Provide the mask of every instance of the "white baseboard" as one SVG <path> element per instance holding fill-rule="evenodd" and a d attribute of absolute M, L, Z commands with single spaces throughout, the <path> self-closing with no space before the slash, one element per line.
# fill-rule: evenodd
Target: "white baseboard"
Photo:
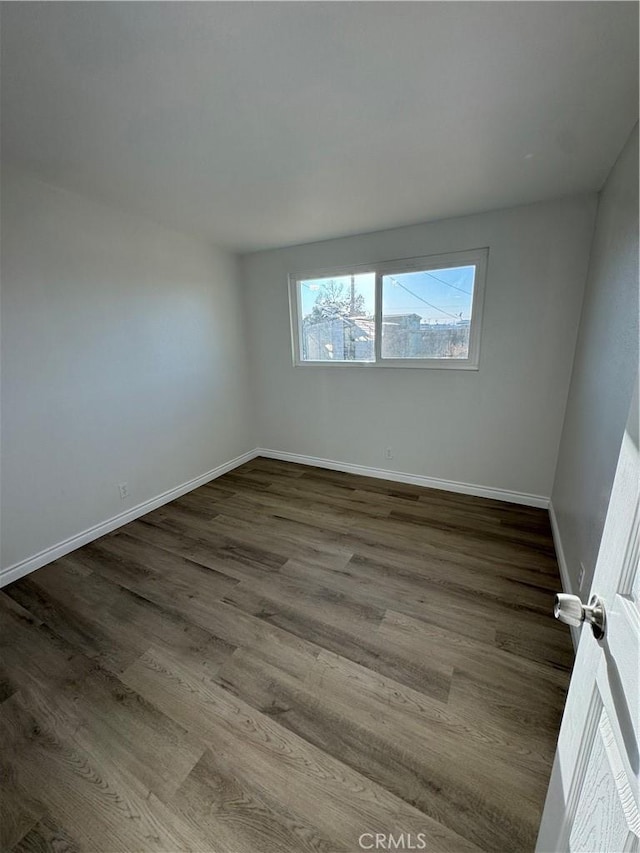
<path fill-rule="evenodd" d="M 258 450 L 252 450 L 201 475 L 177 486 L 126 511 L 115 516 L 38 553 L 0 571 L 0 588 L 92 541 L 191 491 L 253 459 L 258 455 Z"/>
<path fill-rule="evenodd" d="M 558 562 L 563 592 L 573 595 L 573 591 L 568 567 L 564 553 L 558 522 L 552 502 L 549 500 L 549 514 L 553 540 Z M 580 628 L 571 626 L 570 629 L 574 650 L 577 650 L 580 634 Z"/>
<path fill-rule="evenodd" d="M 549 497 L 481 486 L 474 484 L 439 479 L 422 475 L 417 475 L 314 457 L 262 448 L 256 450 L 256 456 L 292 462 L 365 476 L 410 484 L 430 488 L 465 494 L 546 509 L 549 505 Z"/>

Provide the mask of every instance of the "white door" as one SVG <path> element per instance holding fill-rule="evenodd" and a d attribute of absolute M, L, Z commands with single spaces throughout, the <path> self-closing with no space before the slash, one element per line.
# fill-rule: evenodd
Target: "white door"
<path fill-rule="evenodd" d="M 640 851 L 640 818 L 638 789 L 640 708 L 639 686 L 640 662 L 640 498 L 640 456 L 638 440 L 638 398 L 637 388 L 621 450 L 591 591 L 605 601 L 606 629 L 604 639 L 597 642 L 588 623 L 582 623 L 579 645 L 558 742 L 557 750 L 536 849 L 541 853 L 564 851 L 591 853 L 623 853 Z"/>

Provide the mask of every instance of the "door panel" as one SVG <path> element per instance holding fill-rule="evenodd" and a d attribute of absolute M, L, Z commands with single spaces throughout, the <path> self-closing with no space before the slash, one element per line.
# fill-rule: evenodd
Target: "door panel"
<path fill-rule="evenodd" d="M 578 791 L 579 799 L 576 805 L 576 814 L 570 830 L 569 849 L 573 851 L 623 851 L 634 850 L 633 842 L 637 831 L 638 815 L 628 777 L 625 771 L 606 709 L 598 702 L 595 706 L 596 712 L 591 741 L 587 748 L 586 768 Z"/>
<path fill-rule="evenodd" d="M 621 449 L 591 592 L 601 597 L 605 604 L 607 623 L 605 637 L 597 642 L 588 625 L 583 623 L 537 846 L 538 853 L 579 853 L 624 853 L 640 851 L 639 766 L 638 728 L 640 721 L 639 677 L 640 673 L 640 452 L 638 446 L 638 397 L 636 389 Z"/>

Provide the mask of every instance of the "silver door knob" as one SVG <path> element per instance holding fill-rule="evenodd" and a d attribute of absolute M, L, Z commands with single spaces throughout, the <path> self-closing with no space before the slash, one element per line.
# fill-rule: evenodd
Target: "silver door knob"
<path fill-rule="evenodd" d="M 578 596 L 563 593 L 555 595 L 554 616 L 562 622 L 577 627 L 586 621 L 590 624 L 595 638 L 599 640 L 604 637 L 606 628 L 606 616 L 604 602 L 596 595 L 592 595 L 588 605 L 584 605 Z"/>

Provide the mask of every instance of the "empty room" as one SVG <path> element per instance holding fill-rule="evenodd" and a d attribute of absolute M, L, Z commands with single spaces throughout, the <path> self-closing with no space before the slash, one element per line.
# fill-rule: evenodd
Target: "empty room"
<path fill-rule="evenodd" d="M 638 2 L 84 2 L 1 2 L 1 275 L 0 853 L 349 853 L 408 850 L 432 853 L 640 853 L 640 536 L 638 192 Z"/>

